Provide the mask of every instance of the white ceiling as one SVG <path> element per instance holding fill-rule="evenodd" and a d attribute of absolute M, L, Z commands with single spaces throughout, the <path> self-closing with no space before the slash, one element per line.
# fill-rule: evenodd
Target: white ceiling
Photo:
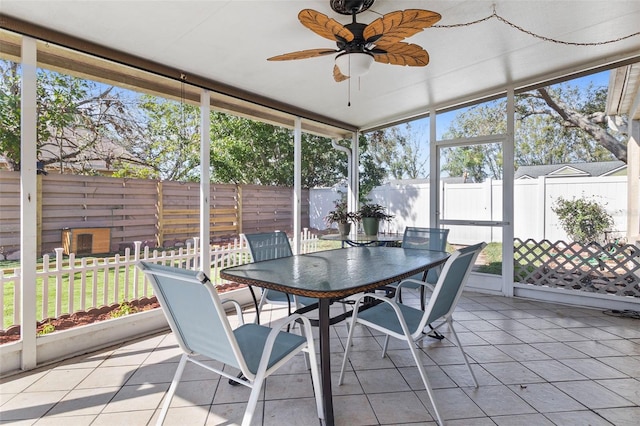
<path fill-rule="evenodd" d="M 351 107 L 347 106 L 349 91 L 349 82 L 336 83 L 332 78 L 333 60 L 331 56 L 284 62 L 267 62 L 266 58 L 282 53 L 313 48 L 331 48 L 335 45 L 299 24 L 297 13 L 304 8 L 315 9 L 347 25 L 351 18 L 331 11 L 328 0 L 300 0 L 258 1 L 236 0 L 185 1 L 46 1 L 0 0 L 0 13 L 64 33 L 231 86 L 364 129 L 423 114 L 431 108 L 440 108 L 499 92 L 509 85 L 518 87 L 634 57 L 640 58 L 640 36 L 601 46 L 575 46 L 541 40 L 507 25 L 494 18 L 474 25 L 452 28 L 430 28 L 406 40 L 424 47 L 430 53 L 430 65 L 416 68 L 374 63 L 368 74 L 351 82 Z M 494 3 L 497 14 L 529 31 L 545 37 L 571 42 L 597 42 L 615 39 L 640 31 L 640 0 L 557 0 L 551 1 L 517 0 L 424 1 L 376 0 L 371 9 L 358 15 L 358 22 L 368 23 L 383 14 L 396 10 L 416 8 L 435 11 L 443 15 L 439 25 L 461 24 L 490 16 Z"/>

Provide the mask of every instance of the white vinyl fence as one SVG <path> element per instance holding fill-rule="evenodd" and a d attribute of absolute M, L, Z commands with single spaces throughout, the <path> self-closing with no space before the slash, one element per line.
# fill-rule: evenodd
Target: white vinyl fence
<path fill-rule="evenodd" d="M 199 268 L 199 238 L 194 238 L 193 246 L 189 241 L 186 247 L 175 250 L 158 252 L 147 247 L 141 248 L 142 243 L 138 241 L 134 243 L 134 250 L 126 249 L 124 255 L 117 254 L 113 257 L 77 259 L 72 252 L 65 260 L 62 248 L 56 249 L 53 258 L 49 255 L 43 256 L 42 268 L 37 271 L 36 276 L 38 288 L 37 317 L 38 321 L 49 318 L 56 318 L 62 315 L 125 302 L 153 295 L 151 286 L 136 265 L 140 260 L 175 267 L 195 270 Z M 5 330 L 9 327 L 20 324 L 20 286 L 21 268 L 10 270 L 0 270 L 0 317 L 2 321 L 0 329 Z M 242 236 L 227 245 L 211 247 L 211 280 L 218 286 L 226 283 L 219 278 L 219 271 L 224 268 L 250 262 L 252 258 L 245 238 Z M 318 238 L 306 229 L 301 234 L 301 253 L 317 251 Z"/>
<path fill-rule="evenodd" d="M 545 239 L 553 241 L 567 240 L 567 235 L 560 226 L 557 216 L 551 209 L 559 196 L 568 199 L 584 197 L 592 198 L 602 204 L 613 218 L 614 224 L 611 230 L 615 234 L 622 235 L 626 234 L 627 200 L 627 176 L 622 176 L 608 177 L 576 177 L 525 179 L 515 181 L 514 192 L 514 236 L 523 240 L 531 238 L 539 241 Z M 502 220 L 502 181 L 488 181 L 479 184 L 471 183 L 441 184 L 440 193 L 441 204 L 439 209 L 443 218 L 496 221 Z M 429 226 L 429 184 L 410 182 L 389 184 L 375 188 L 368 196 L 373 202 L 384 206 L 396 217 L 390 222 L 383 225 L 382 231 L 403 233 L 405 226 Z M 312 228 L 323 229 L 327 227 L 322 218 L 333 209 L 333 203 L 341 195 L 334 189 L 311 189 L 310 194 L 310 224 Z M 482 240 L 489 242 L 501 242 L 501 229 L 447 225 L 451 229 L 448 240 L 460 244 L 473 243 Z"/>

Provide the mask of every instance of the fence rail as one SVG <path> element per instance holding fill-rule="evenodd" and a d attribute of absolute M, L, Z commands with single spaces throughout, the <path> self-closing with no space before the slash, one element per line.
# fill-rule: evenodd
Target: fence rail
<path fill-rule="evenodd" d="M 198 238 L 193 238 L 193 244 L 188 241 L 187 246 L 176 250 L 160 251 L 143 246 L 141 241 L 134 242 L 134 249 L 126 248 L 124 254 L 101 258 L 91 257 L 76 258 L 74 253 L 65 258 L 62 248 L 57 248 L 54 256 L 44 255 L 42 265 L 36 272 L 37 288 L 37 317 L 38 321 L 99 307 L 127 302 L 144 297 L 151 297 L 153 293 L 150 284 L 136 266 L 140 260 L 187 269 L 200 269 L 200 243 Z M 21 305 L 20 288 L 21 268 L 0 270 L 0 316 L 3 330 L 20 323 Z M 250 262 L 250 253 L 245 237 L 242 235 L 228 244 L 212 246 L 210 260 L 212 281 L 216 285 L 225 285 L 225 281 L 219 278 L 220 269 Z M 318 250 L 318 237 L 305 229 L 301 234 L 301 253 L 307 253 Z"/>

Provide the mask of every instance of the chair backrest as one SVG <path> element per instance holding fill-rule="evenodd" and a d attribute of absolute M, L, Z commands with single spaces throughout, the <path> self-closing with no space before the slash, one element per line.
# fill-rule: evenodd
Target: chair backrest
<path fill-rule="evenodd" d="M 404 232 L 402 246 L 404 248 L 427 250 L 442 251 L 446 251 L 447 237 L 450 229 L 434 228 L 410 227 L 406 227 Z M 431 269 L 427 271 L 427 275 L 422 277 L 425 280 L 430 283 L 435 283 L 438 278 L 438 269 Z"/>
<path fill-rule="evenodd" d="M 449 229 L 412 227 L 406 227 L 404 232 L 402 244 L 403 248 L 421 249 L 439 251 L 445 251 Z"/>
<path fill-rule="evenodd" d="M 159 265 L 141 261 L 137 264 L 149 279 L 169 324 L 181 348 L 188 353 L 200 354 L 240 369 L 244 363 L 236 341 L 217 292 L 207 276 L 202 272 Z"/>
<path fill-rule="evenodd" d="M 292 256 L 293 255 L 289 240 L 285 232 L 278 231 L 273 232 L 250 234 L 245 234 L 251 252 L 252 258 L 254 262 Z"/>
<path fill-rule="evenodd" d="M 440 318 L 450 316 L 455 309 L 458 300 L 462 292 L 472 268 L 478 255 L 487 244 L 483 242 L 478 244 L 457 250 L 447 260 L 425 310 L 424 326 L 431 323 Z"/>

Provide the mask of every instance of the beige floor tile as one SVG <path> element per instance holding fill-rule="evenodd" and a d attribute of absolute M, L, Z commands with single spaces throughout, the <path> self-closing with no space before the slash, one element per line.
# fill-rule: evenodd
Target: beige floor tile
<path fill-rule="evenodd" d="M 506 386 L 500 385 L 496 386 L 482 386 L 478 388 L 464 388 L 465 393 L 489 416 L 515 415 L 522 414 L 535 414 L 535 410 L 521 398 Z"/>
<path fill-rule="evenodd" d="M 379 424 L 370 403 L 365 395 L 342 395 L 333 398 L 335 423 L 339 426 L 362 426 Z"/>
<path fill-rule="evenodd" d="M 495 363 L 488 363 L 484 364 L 484 368 L 491 374 L 504 384 L 525 384 L 542 382 L 545 380 L 527 368 L 522 363 L 516 362 L 497 362 Z"/>
<path fill-rule="evenodd" d="M 428 410 L 414 392 L 396 392 L 392 393 L 384 393 L 367 395 L 376 416 L 379 420 L 379 424 L 398 424 L 403 423 L 432 421 L 433 419 Z"/>
<path fill-rule="evenodd" d="M 119 366 L 117 367 L 100 367 L 94 370 L 82 381 L 78 384 L 77 388 L 96 388 L 118 386 L 123 386 L 131 376 L 135 373 L 136 369 L 129 366 Z"/>
<path fill-rule="evenodd" d="M 555 424 L 541 414 L 523 414 L 521 415 L 499 416 L 492 417 L 492 420 L 499 426 L 522 426 L 526 425 L 545 426 L 553 426 Z"/>
<path fill-rule="evenodd" d="M 621 408 L 617 408 L 596 410 L 596 412 L 616 426 L 637 426 L 638 422 L 638 419 L 640 419 L 640 407 L 625 407 Z"/>
<path fill-rule="evenodd" d="M 215 404 L 211 406 L 206 422 L 206 426 L 221 426 L 240 425 L 242 421 L 246 408 L 246 401 L 243 403 Z M 260 400 L 256 406 L 252 422 L 251 425 L 262 425 L 262 421 L 264 408 L 264 403 Z"/>
<path fill-rule="evenodd" d="M 598 360 L 608 365 L 625 374 L 630 377 L 636 378 L 640 378 L 640 359 L 634 357 L 626 356 L 621 357 L 602 357 Z"/>
<path fill-rule="evenodd" d="M 154 413 L 154 410 L 132 410 L 126 412 L 104 413 L 97 416 L 91 426 L 112 426 L 116 425 L 121 426 L 139 426 L 148 424 Z"/>
<path fill-rule="evenodd" d="M 67 391 L 48 391 L 44 392 L 22 392 L 11 399 L 0 408 L 0 421 L 6 422 L 16 420 L 37 419 L 42 416 L 47 412 L 66 395 Z"/>
<path fill-rule="evenodd" d="M 442 417 L 446 421 L 457 419 L 470 419 L 485 416 L 482 411 L 461 389 L 453 388 L 441 389 L 434 390 L 437 407 Z M 426 390 L 415 392 L 431 413 L 432 411 L 431 402 Z"/>
<path fill-rule="evenodd" d="M 170 384 L 146 384 L 140 385 L 124 386 L 104 408 L 103 413 L 124 412 L 139 410 L 152 410 L 158 407 Z"/>
<path fill-rule="evenodd" d="M 565 412 L 547 413 L 545 416 L 557 425 L 568 426 L 582 426 L 586 425 L 595 426 L 612 426 L 612 424 L 599 415 L 592 411 L 572 411 L 570 412 Z"/>
<path fill-rule="evenodd" d="M 264 402 L 264 406 L 263 425 L 268 426 L 281 426 L 292 422 L 297 426 L 315 426 L 319 425 L 319 420 L 315 398 L 296 398 L 292 399 L 268 400 Z"/>
<path fill-rule="evenodd" d="M 588 358 L 589 359 L 566 360 L 560 360 L 563 364 L 577 371 L 588 378 L 593 380 L 602 379 L 622 378 L 626 378 L 627 376 L 616 369 L 605 364 L 596 359 Z"/>
<path fill-rule="evenodd" d="M 511 390 L 540 413 L 544 413 L 568 411 L 578 411 L 586 408 L 572 397 L 561 391 L 556 387 L 548 383 L 534 383 L 525 385 L 516 385 L 510 386 Z"/>
<path fill-rule="evenodd" d="M 639 380 L 628 378 L 630 379 L 619 379 L 599 380 L 596 382 L 619 395 L 620 395 L 634 404 L 640 406 L 640 382 Z"/>
<path fill-rule="evenodd" d="M 86 415 L 96 415 L 100 413 L 106 405 L 116 394 L 121 389 L 118 387 L 105 388 L 96 389 L 79 389 L 73 390 L 66 394 L 62 400 L 58 403 L 47 413 L 47 417 L 51 416 L 62 417 Z"/>
<path fill-rule="evenodd" d="M 389 369 L 361 370 L 356 370 L 356 375 L 365 393 L 369 394 L 389 392 L 401 392 L 410 390 L 410 388 L 403 376 L 397 369 L 393 368 Z"/>
<path fill-rule="evenodd" d="M 568 366 L 556 360 L 550 359 L 549 360 L 539 361 L 531 361 L 521 362 L 524 366 L 538 375 L 547 381 L 551 382 L 560 381 L 581 380 L 586 379 L 586 377 L 572 369 Z"/>
<path fill-rule="evenodd" d="M 571 382 L 561 382 L 553 384 L 558 388 L 590 409 L 611 408 L 625 407 L 630 405 L 630 402 L 616 393 L 609 390 L 603 386 L 593 381 L 573 381 Z"/>

